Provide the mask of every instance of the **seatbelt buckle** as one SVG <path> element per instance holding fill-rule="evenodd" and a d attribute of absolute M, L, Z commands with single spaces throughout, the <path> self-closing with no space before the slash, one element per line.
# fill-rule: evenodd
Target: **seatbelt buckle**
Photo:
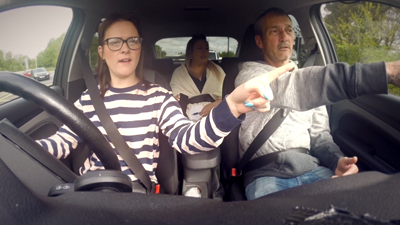
<path fill-rule="evenodd" d="M 159 194 L 160 192 L 160 184 L 156 184 L 154 188 L 154 194 Z"/>
<path fill-rule="evenodd" d="M 233 168 L 231 170 L 231 177 L 237 177 L 241 175 L 241 171 L 237 170 L 239 169 Z"/>

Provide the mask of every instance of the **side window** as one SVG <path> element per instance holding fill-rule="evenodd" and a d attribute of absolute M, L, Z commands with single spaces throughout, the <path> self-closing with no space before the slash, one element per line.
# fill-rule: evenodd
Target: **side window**
<path fill-rule="evenodd" d="M 175 60 L 184 60 L 185 56 L 186 46 L 191 37 L 178 37 L 174 38 L 168 38 L 162 39 L 156 42 L 155 46 L 156 58 L 160 59 L 163 58 L 172 58 Z M 238 49 L 238 43 L 236 39 L 229 37 L 206 37 L 209 44 L 209 53 L 210 51 L 209 60 L 220 60 L 225 57 L 236 57 L 237 47 Z"/>
<path fill-rule="evenodd" d="M 365 63 L 384 61 L 391 61 L 398 60 L 400 56 L 400 9 L 390 6 L 382 4 L 369 2 L 361 2 L 352 4 L 334 3 L 321 5 L 321 14 L 333 42 L 339 61 L 345 62 L 351 65 L 356 62 Z M 400 96 L 400 88 L 389 85 L 389 93 Z"/>
<path fill-rule="evenodd" d="M 23 75 L 49 86 L 53 84 L 53 76 L 62 44 L 67 30 L 72 20 L 72 10 L 68 8 L 53 6 L 32 6 L 0 12 L 0 29 L 1 33 L 0 44 L 0 71 L 9 71 Z M 6 92 L 0 92 L 0 105 L 12 100 L 17 97 Z"/>
<path fill-rule="evenodd" d="M 304 40 L 301 33 L 301 30 L 298 24 L 296 19 L 291 15 L 288 16 L 292 19 L 292 24 L 295 35 L 295 39 L 294 44 L 292 56 L 289 58 L 293 61 L 296 62 L 299 68 L 301 68 L 304 64 L 306 60 L 308 55 L 307 54 L 305 45 Z"/>
<path fill-rule="evenodd" d="M 96 71 L 98 64 L 97 66 L 98 54 L 98 45 L 99 47 L 98 40 L 98 33 L 96 32 L 93 37 L 92 43 L 91 44 L 89 58 L 90 65 L 92 69 L 92 71 Z"/>

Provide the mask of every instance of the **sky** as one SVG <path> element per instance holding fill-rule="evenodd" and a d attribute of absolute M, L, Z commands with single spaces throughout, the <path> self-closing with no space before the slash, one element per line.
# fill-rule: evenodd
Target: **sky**
<path fill-rule="evenodd" d="M 48 43 L 51 38 L 58 38 L 63 33 L 67 31 L 72 19 L 72 9 L 53 6 L 31 6 L 3 12 L 0 13 L 0 49 L 5 53 L 11 51 L 13 56 L 20 54 L 25 55 L 32 59 L 34 58 L 42 51 L 46 48 Z"/>

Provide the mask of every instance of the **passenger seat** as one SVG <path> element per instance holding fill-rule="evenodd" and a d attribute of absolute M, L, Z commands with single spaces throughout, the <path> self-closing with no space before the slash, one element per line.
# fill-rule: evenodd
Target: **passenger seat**
<path fill-rule="evenodd" d="M 224 58 L 221 66 L 224 70 L 226 74 L 223 85 L 223 96 L 224 96 L 232 92 L 235 88 L 235 79 L 243 62 L 264 60 L 262 52 L 255 43 L 255 33 L 254 26 L 250 25 L 246 30 L 239 49 L 239 57 L 224 62 Z M 232 168 L 236 167 L 239 160 L 239 144 L 238 135 L 240 126 L 236 126 L 224 140 L 220 146 L 221 156 L 221 182 L 226 189 L 228 185 Z M 235 201 L 246 200 L 244 187 L 241 185 L 231 186 L 230 193 L 226 192 L 224 200 L 229 201 Z"/>
<path fill-rule="evenodd" d="M 162 74 L 166 81 L 167 82 L 169 83 L 172 77 L 172 75 L 174 71 L 180 64 L 175 64 L 172 58 L 164 58 L 162 59 L 153 59 L 152 63 L 153 65 L 153 69 L 157 71 L 158 73 Z"/>
<path fill-rule="evenodd" d="M 240 59 L 238 58 L 223 58 L 220 65 L 226 75 L 224 79 L 222 90 L 222 96 L 224 96 L 234 90 L 234 80 L 239 71 L 238 66 L 240 62 Z"/>

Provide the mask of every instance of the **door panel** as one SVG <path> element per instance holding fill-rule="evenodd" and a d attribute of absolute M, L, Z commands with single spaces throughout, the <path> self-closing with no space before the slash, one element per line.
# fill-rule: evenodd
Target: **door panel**
<path fill-rule="evenodd" d="M 398 125 L 400 120 L 400 114 L 397 112 L 400 108 L 400 98 L 393 96 L 375 95 L 363 96 L 356 100 L 339 102 L 331 107 L 331 116 L 330 120 L 332 132 L 335 141 L 341 148 L 344 153 L 349 156 L 357 156 L 359 159 L 358 165 L 361 171 L 375 170 L 387 173 L 394 173 L 400 171 L 400 130 Z"/>
<path fill-rule="evenodd" d="M 29 135 L 34 139 L 38 139 L 43 138 L 55 133 L 61 125 L 61 122 L 52 116 L 45 112 L 40 108 L 33 103 L 21 98 L 19 98 L 4 104 L 0 106 L 0 120 L 6 118 L 22 131 Z M 50 87 L 52 89 L 58 94 L 62 95 L 62 89 L 56 86 Z"/>
<path fill-rule="evenodd" d="M 60 121 L 51 115 L 44 111 L 33 103 L 21 98 L 18 98 L 14 100 L 4 104 L 0 105 L 0 120 L 7 118 L 11 123 L 29 136 L 33 139 L 36 140 L 48 137 L 56 133 L 62 124 Z M 61 160 L 61 162 L 76 173 L 79 174 L 78 169 L 83 163 L 83 158 L 86 158 L 87 150 L 83 151 L 86 145 L 82 144 L 78 146 L 77 151 L 73 151 L 67 158 Z M 63 92 L 61 88 L 57 86 L 49 87 L 59 94 L 62 95 Z M 73 162 L 76 158 L 76 163 L 74 164 Z"/>
<path fill-rule="evenodd" d="M 21 126 L 33 118 L 41 112 L 42 110 L 33 103 L 29 102 L 24 99 L 20 98 L 13 100 L 4 104 L 0 105 L 0 118 L 1 120 L 5 118 L 6 118 L 11 122 L 17 127 Z"/>

